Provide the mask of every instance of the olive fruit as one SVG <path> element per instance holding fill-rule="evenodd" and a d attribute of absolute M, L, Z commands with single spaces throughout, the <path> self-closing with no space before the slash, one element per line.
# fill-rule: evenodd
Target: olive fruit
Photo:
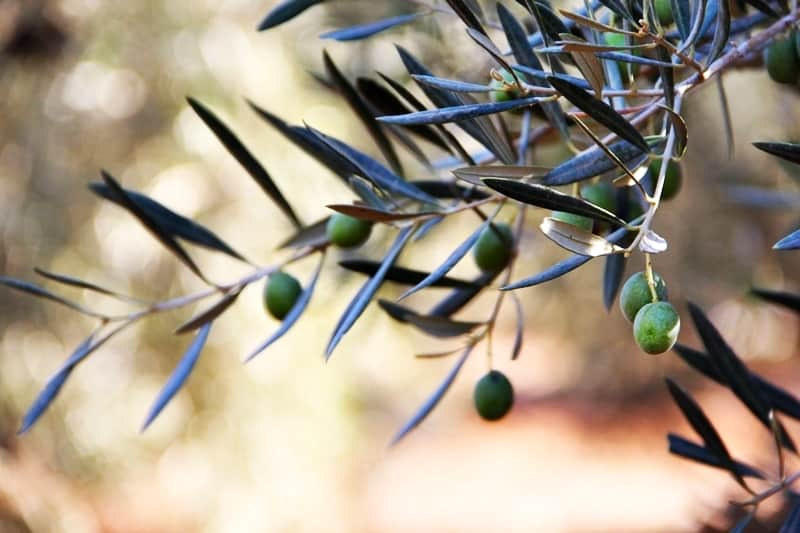
<path fill-rule="evenodd" d="M 771 43 L 764 51 L 764 59 L 767 71 L 771 79 L 777 83 L 788 84 L 793 84 L 797 82 L 798 74 L 800 71 L 800 62 L 794 36 L 779 38 Z"/>
<path fill-rule="evenodd" d="M 491 421 L 497 420 L 506 415 L 513 405 L 514 397 L 514 393 L 512 385 L 508 379 L 502 372 L 495 370 L 491 370 L 478 381 L 475 387 L 473 396 L 476 409 L 478 413 L 483 419 Z"/>
<path fill-rule="evenodd" d="M 504 223 L 494 223 L 482 230 L 473 248 L 473 257 L 477 266 L 483 271 L 488 272 L 492 272 L 499 271 L 507 265 L 511 257 L 511 246 L 513 241 L 513 237 L 511 229 L 509 225 Z"/>
<path fill-rule="evenodd" d="M 643 351 L 649 354 L 659 354 L 670 350 L 676 342 L 680 329 L 680 317 L 671 303 L 661 301 L 648 304 L 641 308 L 637 314 L 633 326 L 634 337 L 637 344 Z"/>
<path fill-rule="evenodd" d="M 610 212 L 614 212 L 616 208 L 616 189 L 610 182 L 600 182 L 586 185 L 580 189 L 580 194 L 582 198 Z"/>
<path fill-rule="evenodd" d="M 551 218 L 576 226 L 587 231 L 591 232 L 593 228 L 593 220 L 590 218 L 576 214 L 559 211 L 555 211 L 550 214 Z"/>
<path fill-rule="evenodd" d="M 372 223 L 362 220 L 340 213 L 334 213 L 328 220 L 326 228 L 326 234 L 331 243 L 342 248 L 350 248 L 358 246 L 362 244 L 369 238 L 372 227 Z"/>
<path fill-rule="evenodd" d="M 620 306 L 623 314 L 629 322 L 633 322 L 639 311 L 648 304 L 653 302 L 652 295 L 644 272 L 639 272 L 629 277 L 621 289 L 620 298 Z M 658 274 L 654 272 L 653 277 L 655 285 L 656 296 L 659 301 L 663 301 L 667 299 L 667 288 L 665 282 Z"/>
<path fill-rule="evenodd" d="M 669 200 L 675 197 L 681 188 L 682 180 L 682 172 L 678 163 L 674 161 L 670 160 L 667 166 L 664 184 L 662 189 L 661 200 Z M 660 172 L 662 161 L 657 159 L 651 162 L 649 168 L 653 185 L 655 185 Z"/>
<path fill-rule="evenodd" d="M 268 277 L 263 293 L 264 304 L 269 313 L 275 318 L 282 321 L 295 304 L 302 291 L 302 287 L 296 278 L 282 271 L 278 271 Z"/>
<path fill-rule="evenodd" d="M 655 11 L 659 21 L 662 26 L 669 26 L 674 22 L 674 18 L 673 14 L 670 0 L 655 0 L 654 3 Z"/>
<path fill-rule="evenodd" d="M 522 96 L 519 89 L 515 88 L 514 86 L 516 82 L 512 73 L 505 69 L 503 69 L 498 71 L 504 81 L 497 80 L 493 78 L 490 83 L 490 86 L 493 90 L 489 92 L 490 98 L 493 102 L 504 102 L 517 99 Z"/>

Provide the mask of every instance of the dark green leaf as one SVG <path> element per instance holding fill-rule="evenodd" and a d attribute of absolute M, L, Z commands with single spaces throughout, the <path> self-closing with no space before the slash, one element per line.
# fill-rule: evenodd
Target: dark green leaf
<path fill-rule="evenodd" d="M 740 485 L 747 488 L 722 440 L 710 421 L 695 400 L 683 389 L 669 378 L 665 378 L 666 384 L 673 399 L 695 431 L 702 439 L 706 446 L 714 455 L 721 466 L 730 472 Z"/>
<path fill-rule="evenodd" d="M 387 211 L 360 205 L 344 204 L 332 204 L 325 206 L 328 208 L 351 217 L 371 222 L 389 222 L 407 220 L 423 217 L 429 217 L 438 213 L 426 212 L 410 213 Z"/>
<path fill-rule="evenodd" d="M 55 294 L 37 285 L 26 281 L 8 277 L 0 276 L 0 284 L 16 290 L 58 303 L 69 308 L 92 317 L 103 318 L 103 315 L 90 310 L 79 304 Z"/>
<path fill-rule="evenodd" d="M 541 185 L 522 182 L 517 180 L 501 178 L 483 178 L 484 184 L 508 197 L 521 202 L 543 208 L 571 213 L 613 223 L 619 225 L 625 225 L 623 221 L 614 214 L 585 200 L 571 196 Z"/>
<path fill-rule="evenodd" d="M 486 93 L 495 90 L 488 85 L 465 82 L 458 80 L 447 79 L 434 76 L 422 75 L 412 75 L 412 78 L 419 83 L 442 90 L 454 92 L 477 93 Z"/>
<path fill-rule="evenodd" d="M 320 257 L 319 263 L 309 282 L 293 306 L 282 321 L 278 329 L 265 341 L 246 357 L 245 363 L 251 360 L 283 336 L 296 323 L 307 307 L 315 289 L 324 262 L 325 254 Z"/>
<path fill-rule="evenodd" d="M 796 312 L 800 313 L 800 294 L 794 293 L 775 291 L 757 288 L 751 288 L 751 293 L 766 301 L 786 307 Z"/>
<path fill-rule="evenodd" d="M 750 372 L 750 376 L 753 382 L 759 387 L 771 406 L 776 410 L 800 421 L 800 402 L 793 395 L 763 378 L 754 372 Z M 714 365 L 708 355 L 678 343 L 673 349 L 690 366 L 705 376 L 724 386 L 728 386 L 727 382 Z"/>
<path fill-rule="evenodd" d="M 387 272 L 393 265 L 405 245 L 413 233 L 414 226 L 410 226 L 401 230 L 391 247 L 385 256 L 378 271 L 365 283 L 347 307 L 336 326 L 325 351 L 326 360 L 330 357 L 335 348 L 363 312 L 383 282 Z"/>
<path fill-rule="evenodd" d="M 387 270 L 384 280 L 409 285 L 414 285 L 420 282 L 427 277 L 431 273 L 394 266 Z M 340 266 L 348 270 L 372 276 L 377 272 L 380 267 L 381 263 L 375 261 L 354 259 L 355 260 L 343 260 L 339 262 Z M 460 288 L 475 288 L 480 286 L 474 282 L 445 276 L 434 282 L 431 286 L 439 287 Z"/>
<path fill-rule="evenodd" d="M 211 327 L 211 323 L 207 323 L 198 332 L 195 338 L 157 397 L 146 418 L 142 426 L 140 431 L 144 432 L 167 404 L 174 396 L 182 386 L 191 373 L 206 342 Z"/>
<path fill-rule="evenodd" d="M 393 439 L 391 444 L 395 445 L 412 430 L 418 426 L 430 413 L 436 406 L 452 384 L 472 350 L 472 346 L 469 346 L 464 352 L 439 386 L 415 414 L 400 430 Z"/>
<path fill-rule="evenodd" d="M 550 75 L 548 82 L 562 95 L 577 107 L 585 112 L 592 118 L 635 146 L 644 152 L 649 152 L 650 148 L 645 140 L 636 128 L 612 108 L 575 84 Z"/>
<path fill-rule="evenodd" d="M 188 96 L 187 101 L 194 111 L 216 136 L 227 150 L 240 164 L 264 191 L 277 205 L 297 228 L 302 228 L 302 224 L 292 208 L 265 169 L 255 158 L 238 138 L 218 117 L 202 104 Z"/>
<path fill-rule="evenodd" d="M 481 273 L 473 282 L 476 287 L 466 288 L 457 288 L 440 301 L 430 310 L 429 315 L 436 316 L 450 317 L 462 309 L 468 304 L 486 287 L 499 275 L 500 271 L 488 272 Z"/>
<path fill-rule="evenodd" d="M 532 96 L 503 102 L 479 103 L 455 106 L 411 113 L 406 115 L 377 117 L 379 121 L 391 124 L 404 125 L 439 124 L 462 121 L 478 117 L 530 106 L 538 105 L 541 98 Z"/>
<path fill-rule="evenodd" d="M 473 201 L 486 199 L 490 196 L 486 193 L 473 187 L 464 187 L 451 181 L 435 180 L 415 180 L 410 183 L 434 197 L 440 199 L 456 199 L 464 201 Z"/>
<path fill-rule="evenodd" d="M 323 246 L 328 241 L 326 229 L 329 217 L 327 217 L 301 229 L 279 245 L 279 249 L 290 248 L 300 248 L 308 246 L 313 247 Z"/>
<path fill-rule="evenodd" d="M 108 189 L 109 199 L 120 205 L 128 211 L 144 225 L 156 238 L 194 273 L 199 277 L 204 280 L 206 279 L 189 255 L 185 251 L 174 239 L 173 235 L 138 205 L 116 181 L 110 174 L 105 171 L 101 171 L 101 175 Z"/>
<path fill-rule="evenodd" d="M 369 180 L 377 187 L 386 191 L 425 203 L 437 205 L 437 199 L 418 189 L 366 154 L 339 140 L 313 129 L 308 129 L 324 144 L 352 165 L 357 174 Z"/>
<path fill-rule="evenodd" d="M 487 34 L 476 14 L 470 6 L 465 0 L 446 0 L 448 4 L 453 10 L 458 15 L 468 28 L 470 28 L 483 34 Z"/>
<path fill-rule="evenodd" d="M 511 163 L 514 159 L 513 151 L 506 141 L 501 137 L 488 118 L 484 117 L 477 117 L 456 122 L 462 129 L 489 150 L 501 161 L 505 163 Z M 437 107 L 456 107 L 469 104 L 464 96 L 421 85 L 423 91 Z M 401 47 L 396 47 L 407 70 L 411 74 L 433 76 L 431 72 L 411 54 Z"/>
<path fill-rule="evenodd" d="M 639 27 L 639 22 L 621 0 L 599 0 L 599 2 L 611 11 L 631 23 L 633 27 Z"/>
<path fill-rule="evenodd" d="M 564 162 L 553 169 L 544 176 L 540 182 L 544 185 L 559 186 L 573 183 L 594 177 L 617 168 L 616 163 L 611 159 L 596 145 Z M 626 141 L 620 141 L 607 146 L 630 170 L 637 168 L 647 161 L 647 155 L 637 147 Z"/>
<path fill-rule="evenodd" d="M 397 98 L 393 93 L 377 82 L 367 78 L 358 78 L 356 86 L 361 95 L 369 102 L 374 109 L 377 115 L 398 115 L 411 113 L 413 111 Z M 431 126 L 424 125 L 422 126 L 410 126 L 406 127 L 407 130 L 428 142 L 442 149 L 452 153 L 451 149 L 443 139 L 439 131 Z"/>
<path fill-rule="evenodd" d="M 747 368 L 725 341 L 701 309 L 689 301 L 689 309 L 692 319 L 715 368 L 729 386 L 732 391 L 767 428 L 772 428 L 769 419 L 769 412 L 772 407 L 761 390 L 753 381 Z M 796 451 L 795 445 L 785 431 L 782 426 L 779 426 L 783 446 L 792 451 Z"/>
<path fill-rule="evenodd" d="M 615 300 L 621 284 L 624 277 L 626 260 L 624 254 L 612 254 L 607 257 L 605 263 L 603 279 L 603 304 L 609 312 Z"/>
<path fill-rule="evenodd" d="M 128 189 L 124 189 L 129 199 L 150 218 L 161 227 L 163 231 L 173 237 L 179 238 L 205 248 L 223 253 L 244 262 L 248 262 L 244 257 L 232 248 L 215 234 L 203 226 L 169 209 L 158 202 L 140 193 Z M 120 202 L 118 196 L 114 195 L 107 184 L 100 182 L 92 182 L 88 186 L 91 191 L 98 196 L 123 206 Z"/>
<path fill-rule="evenodd" d="M 718 468 L 725 468 L 719 461 L 716 455 L 706 448 L 674 434 L 670 433 L 667 436 L 669 444 L 669 451 L 674 454 L 699 463 Z M 737 461 L 735 464 L 736 471 L 742 477 L 750 477 L 760 479 L 765 479 L 765 475 L 756 469 L 746 464 Z"/>
<path fill-rule="evenodd" d="M 321 35 L 320 38 L 325 39 L 331 39 L 339 41 L 350 41 L 364 39 L 386 30 L 410 23 L 422 16 L 430 13 L 425 13 L 416 13 L 401 15 L 380 20 L 327 32 Z"/>
<path fill-rule="evenodd" d="M 323 60 L 327 73 L 339 92 L 345 99 L 350 107 L 368 131 L 373 140 L 394 171 L 400 175 L 404 172 L 394 148 L 370 110 L 366 103 L 355 89 L 339 70 L 327 52 L 323 52 Z"/>
<path fill-rule="evenodd" d="M 516 317 L 516 324 L 514 341 L 511 353 L 511 360 L 516 360 L 518 357 L 523 345 L 523 340 L 525 324 L 525 320 L 523 308 L 519 298 L 515 294 L 511 293 L 511 298 L 514 305 Z"/>
<path fill-rule="evenodd" d="M 757 148 L 765 152 L 791 162 L 796 164 L 800 164 L 800 144 L 787 143 L 781 142 L 754 142 L 753 145 Z"/>
<path fill-rule="evenodd" d="M 779 533 L 797 533 L 800 529 L 800 499 L 796 499 L 793 504 L 789 513 L 780 529 Z"/>
<path fill-rule="evenodd" d="M 477 241 L 481 233 L 490 223 L 492 219 L 487 219 L 454 250 L 443 263 L 422 280 L 400 296 L 397 300 L 402 300 L 419 291 L 432 285 L 442 278 L 464 257 Z"/>
<path fill-rule="evenodd" d="M 282 134 L 290 141 L 346 182 L 349 176 L 355 173 L 353 166 L 345 159 L 318 139 L 312 132 L 303 127 L 289 125 L 276 116 L 248 101 L 249 105 L 258 115 Z"/>
<path fill-rule="evenodd" d="M 180 335 L 197 329 L 214 320 L 228 309 L 237 299 L 243 287 L 239 287 L 231 292 L 227 293 L 219 300 L 209 307 L 205 309 L 182 324 L 175 329 L 174 334 Z"/>
<path fill-rule="evenodd" d="M 110 290 L 95 284 L 81 279 L 70 276 L 49 272 L 37 267 L 33 270 L 38 274 L 50 280 L 66 285 L 89 290 L 112 297 L 116 298 L 123 301 L 135 303 L 143 303 L 141 300 Z"/>
<path fill-rule="evenodd" d="M 257 28 L 260 32 L 279 25 L 293 18 L 309 8 L 324 1 L 325 0 L 284 0 L 273 8 L 259 24 Z"/>
<path fill-rule="evenodd" d="M 681 40 L 685 42 L 691 30 L 691 9 L 689 0 L 670 0 L 672 14 L 681 37 Z"/>
<path fill-rule="evenodd" d="M 480 322 L 471 322 L 455 321 L 444 317 L 432 315 L 422 315 L 404 306 L 385 300 L 379 300 L 378 302 L 382 309 L 392 318 L 402 323 L 407 323 L 412 325 L 423 332 L 435 337 L 444 338 L 456 337 L 469 333 L 477 327 L 484 324 Z"/>

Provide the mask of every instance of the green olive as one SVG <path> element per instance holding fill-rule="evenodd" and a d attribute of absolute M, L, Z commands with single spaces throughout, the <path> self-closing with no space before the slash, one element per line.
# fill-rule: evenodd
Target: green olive
<path fill-rule="evenodd" d="M 334 213 L 328 221 L 326 228 L 326 234 L 331 243 L 342 248 L 350 248 L 358 246 L 362 244 L 369 238 L 373 224 L 341 213 Z"/>
<path fill-rule="evenodd" d="M 616 210 L 616 189 L 610 182 L 598 182 L 592 184 L 584 185 L 579 192 L 582 198 L 608 211 L 613 212 Z"/>
<path fill-rule="evenodd" d="M 585 230 L 591 232 L 593 228 L 593 219 L 580 215 L 559 211 L 553 211 L 550 216 L 554 219 L 567 223 Z"/>
<path fill-rule="evenodd" d="M 667 166 L 665 177 L 665 181 L 662 189 L 661 200 L 669 200 L 675 197 L 680 190 L 682 183 L 682 173 L 680 165 L 677 162 L 670 160 Z M 661 165 L 661 160 L 656 159 L 650 163 L 649 170 L 654 185 L 660 173 Z"/>
<path fill-rule="evenodd" d="M 295 304 L 302 291 L 302 287 L 296 278 L 282 271 L 278 271 L 268 277 L 263 293 L 264 304 L 269 313 L 275 318 L 282 321 Z"/>
<path fill-rule="evenodd" d="M 494 421 L 500 419 L 507 414 L 513 405 L 514 397 L 514 393 L 512 385 L 506 376 L 498 370 L 491 370 L 478 381 L 474 390 L 474 404 L 479 415 L 485 420 Z"/>
<path fill-rule="evenodd" d="M 793 35 L 776 39 L 764 50 L 764 58 L 768 74 L 773 81 L 783 84 L 793 84 L 797 82 L 798 74 L 800 71 L 800 59 L 798 59 L 798 52 L 796 46 L 796 37 Z"/>
<path fill-rule="evenodd" d="M 652 295 L 644 272 L 639 272 L 629 277 L 621 289 L 620 298 L 620 306 L 623 314 L 629 322 L 633 322 L 639 311 L 646 305 L 653 302 Z M 656 296 L 659 301 L 667 300 L 668 295 L 666 285 L 663 279 L 654 271 L 653 276 L 655 287 Z"/>
<path fill-rule="evenodd" d="M 674 18 L 673 14 L 670 0 L 655 0 L 654 3 L 655 11 L 659 21 L 662 26 L 669 26 L 674 22 Z"/>
<path fill-rule="evenodd" d="M 519 89 L 515 88 L 515 79 L 512 73 L 505 69 L 498 71 L 504 80 L 502 81 L 491 78 L 490 86 L 493 90 L 489 93 L 490 99 L 494 102 L 504 102 L 517 99 L 522 96 Z"/>
<path fill-rule="evenodd" d="M 669 302 L 654 302 L 646 305 L 640 309 L 636 316 L 633 327 L 634 338 L 639 347 L 648 354 L 659 354 L 670 350 L 676 342 L 680 329 L 680 318 L 674 307 Z"/>
<path fill-rule="evenodd" d="M 511 229 L 509 225 L 504 223 L 493 223 L 482 231 L 476 243 L 473 248 L 473 257 L 477 266 L 482 270 L 486 272 L 495 272 L 500 270 L 507 265 L 511 257 L 511 246 L 513 241 L 513 237 Z"/>

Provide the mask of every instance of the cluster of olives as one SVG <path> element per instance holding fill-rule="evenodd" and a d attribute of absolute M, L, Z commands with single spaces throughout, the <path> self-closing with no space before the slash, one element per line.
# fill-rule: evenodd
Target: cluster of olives
<path fill-rule="evenodd" d="M 278 271 L 268 277 L 263 293 L 264 304 L 269 314 L 278 320 L 283 320 L 296 303 L 302 291 L 302 286 L 296 278 L 289 274 L 282 271 Z M 352 248 L 361 245 L 369 238 L 372 228 L 372 223 L 339 213 L 335 213 L 329 219 L 326 228 L 326 235 L 331 244 L 341 248 Z"/>
<path fill-rule="evenodd" d="M 620 306 L 623 314 L 628 321 L 633 323 L 633 332 L 636 343 L 643 351 L 649 354 L 658 354 L 666 352 L 672 348 L 677 340 L 680 328 L 680 318 L 673 305 L 667 302 L 667 288 L 663 279 L 656 272 L 651 275 L 653 284 L 652 291 L 645 272 L 638 272 L 630 277 L 623 286 L 620 296 Z"/>
<path fill-rule="evenodd" d="M 792 29 L 792 31 L 771 43 L 764 51 L 764 59 L 768 74 L 773 81 L 783 84 L 797 84 L 800 71 L 800 33 Z"/>

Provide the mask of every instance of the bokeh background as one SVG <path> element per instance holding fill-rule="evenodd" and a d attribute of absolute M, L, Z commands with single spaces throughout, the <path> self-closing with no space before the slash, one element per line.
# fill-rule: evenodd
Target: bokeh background
<path fill-rule="evenodd" d="M 453 361 L 415 359 L 413 355 L 448 347 L 401 327 L 371 306 L 326 365 L 321 355 L 332 328 L 361 280 L 336 268 L 331 256 L 310 308 L 292 332 L 247 366 L 241 358 L 278 326 L 262 310 L 259 287 L 250 287 L 214 326 L 208 345 L 187 385 L 143 435 L 138 430 L 147 410 L 189 341 L 170 333 L 193 309 L 151 318 L 118 337 L 77 369 L 50 410 L 27 435 L 16 436 L 22 416 L 46 381 L 94 324 L 70 311 L 3 289 L 0 293 L 0 532 L 274 532 L 698 531 L 727 525 L 726 500 L 743 496 L 724 474 L 673 458 L 666 451 L 667 430 L 694 437 L 665 395 L 661 377 L 671 375 L 692 389 L 736 456 L 775 471 L 771 441 L 727 391 L 698 380 L 671 354 L 648 358 L 636 349 L 629 327 L 616 308 L 607 313 L 601 299 L 601 260 L 547 285 L 518 292 L 526 312 L 524 349 L 518 361 L 508 361 L 514 330 L 513 310 L 505 309 L 495 341 L 495 365 L 509 375 L 518 393 L 512 415 L 496 424 L 481 422 L 471 407 L 471 388 L 486 368 L 484 352 L 477 350 L 438 409 L 399 446 L 387 447 L 395 432 L 435 388 Z M 86 0 L 0 0 L 0 274 L 34 280 L 34 266 L 85 278 L 152 301 L 199 290 L 203 287 L 122 210 L 93 196 L 86 187 L 105 168 L 125 184 L 212 228 L 248 257 L 267 265 L 285 258 L 275 247 L 291 233 L 291 226 L 186 105 L 191 94 L 220 114 L 256 154 L 307 223 L 322 218 L 327 204 L 351 200 L 345 186 L 254 116 L 244 97 L 294 123 L 306 122 L 374 154 L 366 133 L 335 94 L 314 79 L 325 47 L 349 78 L 383 73 L 405 79 L 392 43 L 401 43 L 443 74 L 481 82 L 491 66 L 455 23 L 433 18 L 364 43 L 345 44 L 318 40 L 322 31 L 387 15 L 394 7 L 358 0 L 316 7 L 279 29 L 257 34 L 254 26 L 273 5 L 269 0 L 199 0 L 194 2 Z M 716 89 L 712 85 L 692 95 L 685 108 L 691 143 L 683 165 L 686 183 L 679 197 L 659 211 L 657 229 L 671 245 L 655 262 L 684 318 L 681 342 L 698 345 L 684 306 L 688 298 L 702 305 L 749 365 L 798 392 L 798 322 L 796 316 L 745 296 L 751 283 L 778 289 L 798 289 L 797 258 L 769 248 L 798 221 L 797 175 L 749 146 L 753 140 L 800 138 L 798 91 L 771 84 L 759 67 L 725 75 L 735 136 L 734 157 L 729 159 Z M 477 222 L 468 213 L 447 222 L 402 257 L 401 264 L 423 269 L 435 267 Z M 565 255 L 538 233 L 539 212 L 528 218 L 517 276 L 536 272 Z M 780 191 L 788 208 L 768 210 L 732 203 L 728 188 L 736 183 Z M 231 281 L 248 270 L 229 259 L 193 248 L 192 253 L 213 280 Z M 378 230 L 365 248 L 340 256 L 380 258 L 391 235 Z M 81 290 L 62 289 L 66 295 L 104 310 L 121 310 L 118 303 Z M 490 294 L 463 313 L 476 320 L 486 315 Z M 315 265 L 313 259 L 293 265 L 290 272 L 305 280 Z M 560 155 L 545 145 L 534 152 L 543 165 Z M 425 170 L 403 153 L 410 176 L 425 177 Z M 466 277 L 476 272 L 468 260 L 455 271 Z M 411 302 L 423 308 L 434 300 L 424 293 Z M 398 296 L 400 288 L 385 286 L 382 296 Z M 627 272 L 641 268 L 634 258 Z"/>

